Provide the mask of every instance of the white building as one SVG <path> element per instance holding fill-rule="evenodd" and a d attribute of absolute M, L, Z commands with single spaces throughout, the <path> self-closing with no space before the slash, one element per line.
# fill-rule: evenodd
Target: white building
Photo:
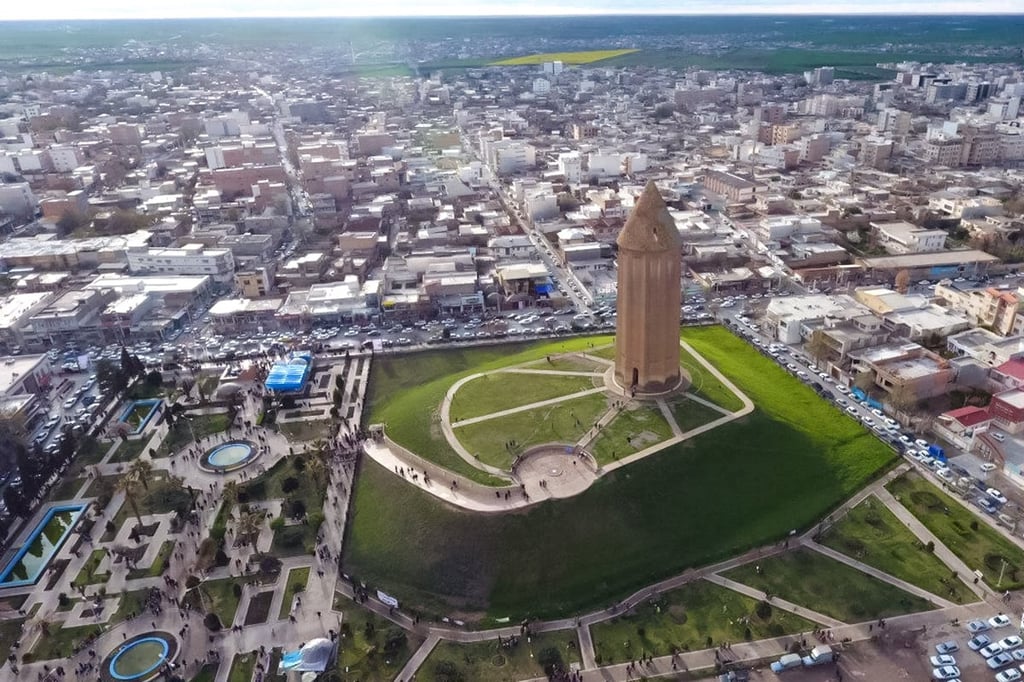
<path fill-rule="evenodd" d="M 560 153 L 557 160 L 558 171 L 565 177 L 565 181 L 570 184 L 578 184 L 582 182 L 582 156 L 577 152 L 571 152 L 569 153 Z"/>
<path fill-rule="evenodd" d="M 545 95 L 549 93 L 551 88 L 551 83 L 546 79 L 542 78 L 538 78 L 533 80 L 532 89 L 533 93 L 539 95 Z"/>
<path fill-rule="evenodd" d="M 142 273 L 176 275 L 207 275 L 217 284 L 230 285 L 233 281 L 235 266 L 232 252 L 227 249 L 208 249 L 199 244 L 189 244 L 181 248 L 149 248 L 141 247 L 129 248 L 126 253 L 129 269 L 133 274 Z"/>
<path fill-rule="evenodd" d="M 0 212 L 22 217 L 29 217 L 35 214 L 38 207 L 38 202 L 27 181 L 18 183 L 0 184 Z"/>
<path fill-rule="evenodd" d="M 79 148 L 71 146 L 54 146 L 49 149 L 48 153 L 52 167 L 57 172 L 70 172 L 84 163 L 84 156 Z"/>
<path fill-rule="evenodd" d="M 924 253 L 944 250 L 947 233 L 943 230 L 930 230 L 902 221 L 885 223 L 874 223 L 870 224 L 876 231 L 880 245 L 892 254 Z"/>

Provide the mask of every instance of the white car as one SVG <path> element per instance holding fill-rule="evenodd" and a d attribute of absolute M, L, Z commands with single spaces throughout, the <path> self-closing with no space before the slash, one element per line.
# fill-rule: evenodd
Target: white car
<path fill-rule="evenodd" d="M 956 665 L 956 661 L 953 656 L 946 654 L 941 654 L 930 657 L 930 662 L 932 666 L 937 668 L 945 666 L 951 666 Z"/>
<path fill-rule="evenodd" d="M 996 682 L 1016 682 L 1022 679 L 1022 675 L 1021 671 L 1015 668 L 1010 668 L 996 674 L 995 677 Z"/>
<path fill-rule="evenodd" d="M 988 624 L 993 628 L 997 628 L 1006 627 L 1011 624 L 1011 619 L 1003 613 L 988 619 Z"/>
<path fill-rule="evenodd" d="M 929 447 L 929 443 L 926 441 L 922 439 L 918 439 L 914 441 L 917 446 L 921 448 L 927 449 Z"/>
<path fill-rule="evenodd" d="M 849 389 L 845 386 L 841 385 L 837 385 L 836 390 L 845 395 L 850 393 Z"/>
<path fill-rule="evenodd" d="M 984 472 L 990 472 L 996 470 L 997 466 L 994 464 L 989 462 L 981 463 L 980 469 Z"/>
<path fill-rule="evenodd" d="M 1022 642 L 1021 637 L 1014 635 L 1006 637 L 999 641 L 1003 651 L 1009 652 L 1021 646 Z"/>
<path fill-rule="evenodd" d="M 998 490 L 993 488 L 986 489 L 986 494 L 994 500 L 1001 504 L 1005 504 L 1007 502 L 1007 498 Z"/>
<path fill-rule="evenodd" d="M 979 650 L 979 652 L 983 657 L 987 659 L 1001 652 L 1003 647 L 997 642 L 995 642 Z"/>

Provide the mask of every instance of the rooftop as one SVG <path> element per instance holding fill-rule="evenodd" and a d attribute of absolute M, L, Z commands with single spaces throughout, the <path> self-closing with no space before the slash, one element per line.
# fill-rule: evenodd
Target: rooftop
<path fill-rule="evenodd" d="M 23 355 L 25 356 L 9 357 L 3 358 L 0 364 L 0 395 L 7 395 L 12 389 L 15 384 L 45 361 L 45 355 Z"/>

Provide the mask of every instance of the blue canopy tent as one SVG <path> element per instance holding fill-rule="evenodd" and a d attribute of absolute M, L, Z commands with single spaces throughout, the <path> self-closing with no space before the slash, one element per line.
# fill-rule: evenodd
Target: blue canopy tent
<path fill-rule="evenodd" d="M 286 360 L 274 364 L 269 371 L 265 384 L 266 388 L 279 393 L 297 392 L 303 389 L 311 371 L 312 361 L 311 355 L 307 353 L 294 354 Z"/>

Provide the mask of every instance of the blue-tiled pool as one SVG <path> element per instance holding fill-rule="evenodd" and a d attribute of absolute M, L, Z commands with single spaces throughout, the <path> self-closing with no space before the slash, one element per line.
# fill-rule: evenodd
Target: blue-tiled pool
<path fill-rule="evenodd" d="M 55 554 L 73 530 L 75 524 L 84 512 L 87 505 L 82 504 L 55 506 L 49 510 L 33 530 L 15 556 L 0 573 L 0 588 L 15 587 L 35 584 L 42 574 Z"/>
<path fill-rule="evenodd" d="M 161 398 L 130 401 L 118 419 L 119 422 L 127 425 L 129 429 L 128 433 L 132 435 L 138 434 L 142 432 L 148 423 L 156 413 L 158 407 L 162 402 Z"/>

